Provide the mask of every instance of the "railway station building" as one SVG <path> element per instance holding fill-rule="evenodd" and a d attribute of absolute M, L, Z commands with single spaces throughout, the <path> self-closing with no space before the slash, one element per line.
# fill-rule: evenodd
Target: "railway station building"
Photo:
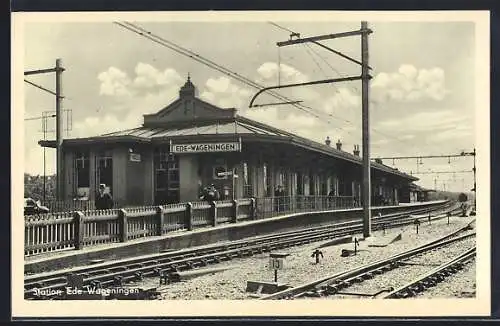
<path fill-rule="evenodd" d="M 93 200 L 100 184 L 105 183 L 114 200 L 132 205 L 155 205 L 199 200 L 201 188 L 213 183 L 224 199 L 273 197 L 275 186 L 281 185 L 286 196 L 346 196 L 361 200 L 362 164 L 358 146 L 351 152 L 345 151 L 340 141 L 332 145 L 329 139 L 322 144 L 238 115 L 236 108 L 220 108 L 198 98 L 195 87 L 189 78 L 181 88 L 177 99 L 156 113 L 144 115 L 143 125 L 136 128 L 87 138 L 64 139 L 62 146 L 63 154 L 63 176 L 65 201 L 83 197 Z M 372 162 L 371 169 L 372 191 L 372 205 L 395 204 L 409 200 L 410 183 L 419 179 L 380 163 Z M 55 147 L 55 141 L 39 141 L 42 146 Z"/>

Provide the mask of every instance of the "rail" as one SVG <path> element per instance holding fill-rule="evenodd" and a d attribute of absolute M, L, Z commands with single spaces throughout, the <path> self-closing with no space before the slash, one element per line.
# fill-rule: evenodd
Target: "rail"
<path fill-rule="evenodd" d="M 381 299 L 404 298 L 411 297 L 431 287 L 444 280 L 448 276 L 455 273 L 464 268 L 464 265 L 476 257 L 476 248 L 473 247 L 460 254 L 449 261 L 442 264 L 436 268 L 420 276 L 408 283 L 396 289 L 381 297 Z"/>
<path fill-rule="evenodd" d="M 378 271 L 387 271 L 397 267 L 400 261 L 427 251 L 458 241 L 475 236 L 475 232 L 467 233 L 463 235 L 459 234 L 470 229 L 471 222 L 465 226 L 440 238 L 414 248 L 405 251 L 387 258 L 384 258 L 368 264 L 357 267 L 353 269 L 334 274 L 311 282 L 309 282 L 260 298 L 262 300 L 289 299 L 293 299 L 311 295 L 314 296 L 320 296 L 334 294 L 340 289 L 355 281 L 360 281 L 365 277 L 370 278 Z"/>
<path fill-rule="evenodd" d="M 159 276 L 162 280 L 175 281 L 177 272 L 189 270 L 197 267 L 215 264 L 235 258 L 251 256 L 256 254 L 303 244 L 350 235 L 360 232 L 362 226 L 360 222 L 354 219 L 329 225 L 258 236 L 257 238 L 238 240 L 222 244 L 215 244 L 204 247 L 187 248 L 182 250 L 130 258 L 117 261 L 105 262 L 94 265 L 72 268 L 70 272 L 66 270 L 57 270 L 52 272 L 35 275 L 25 276 L 25 299 L 34 298 L 34 288 L 53 293 L 68 285 L 68 275 L 82 275 L 84 284 L 89 285 L 93 284 L 105 287 L 111 285 L 120 286 L 130 281 L 136 281 L 149 276 Z M 405 212 L 374 217 L 373 229 L 379 229 L 387 226 L 391 227 L 395 221 L 398 227 L 401 223 L 413 223 L 414 218 Z M 444 209 L 451 213 L 455 209 L 439 207 L 434 213 L 436 218 L 444 214 L 439 214 L 439 210 Z"/>
<path fill-rule="evenodd" d="M 293 197 L 255 198 L 249 198 L 211 202 L 198 202 L 118 209 L 60 212 L 25 216 L 25 256 L 29 256 L 52 251 L 69 250 L 77 250 L 90 246 L 101 244 L 123 242 L 140 238 L 165 235 L 166 233 L 188 231 L 201 228 L 212 227 L 222 224 L 262 219 L 288 214 L 305 212 L 326 211 L 357 207 L 355 201 L 350 197 L 304 196 Z M 377 214 L 377 207 L 372 211 Z"/>

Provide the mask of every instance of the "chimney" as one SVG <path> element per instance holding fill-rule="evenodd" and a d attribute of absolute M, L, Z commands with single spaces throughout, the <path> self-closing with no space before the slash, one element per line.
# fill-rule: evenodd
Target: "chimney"
<path fill-rule="evenodd" d="M 328 147 L 329 146 L 331 145 L 331 141 L 328 135 L 325 141 L 325 143 Z"/>
<path fill-rule="evenodd" d="M 340 138 L 336 144 L 336 149 L 340 151 L 341 149 L 342 151 L 342 144 L 340 140 Z"/>
<path fill-rule="evenodd" d="M 354 148 L 353 153 L 355 156 L 359 156 L 360 152 L 359 149 L 359 145 L 354 145 Z"/>

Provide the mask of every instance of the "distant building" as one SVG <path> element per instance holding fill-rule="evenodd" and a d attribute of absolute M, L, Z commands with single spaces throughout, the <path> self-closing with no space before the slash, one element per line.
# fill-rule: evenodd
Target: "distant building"
<path fill-rule="evenodd" d="M 64 192 L 67 200 L 86 194 L 93 200 L 99 183 L 106 183 L 115 200 L 130 204 L 145 205 L 184 202 L 198 200 L 202 186 L 214 184 L 224 198 L 261 197 L 272 197 L 276 185 L 282 185 L 287 196 L 328 195 L 331 189 L 338 196 L 361 198 L 362 168 L 359 146 L 355 146 L 353 154 L 343 151 L 341 142 L 337 141 L 336 148 L 319 143 L 238 115 L 235 108 L 219 108 L 196 97 L 196 88 L 189 79 L 180 90 L 179 98 L 155 114 L 144 115 L 143 125 L 137 128 L 86 138 L 65 139 L 62 146 L 64 157 Z M 399 194 L 408 192 L 410 183 L 419 179 L 382 164 L 374 162 L 372 166 L 372 184 L 373 204 L 395 204 L 406 199 Z M 39 141 L 42 146 L 55 147 L 54 141 Z"/>
<path fill-rule="evenodd" d="M 413 183 L 411 183 L 408 188 L 406 188 L 402 194 L 401 202 L 418 202 L 429 201 L 429 193 L 436 191 L 434 190 L 427 189 Z"/>

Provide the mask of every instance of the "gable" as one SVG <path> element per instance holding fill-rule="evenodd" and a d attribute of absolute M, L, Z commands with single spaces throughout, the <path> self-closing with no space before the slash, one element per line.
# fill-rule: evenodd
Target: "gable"
<path fill-rule="evenodd" d="M 219 108 L 211 104 L 194 97 L 188 97 L 186 98 L 180 98 L 155 114 L 148 115 L 144 115 L 144 126 L 151 125 L 161 125 L 179 122 L 200 121 L 208 121 L 232 119 L 235 117 L 236 110 L 234 108 L 226 109 Z"/>

